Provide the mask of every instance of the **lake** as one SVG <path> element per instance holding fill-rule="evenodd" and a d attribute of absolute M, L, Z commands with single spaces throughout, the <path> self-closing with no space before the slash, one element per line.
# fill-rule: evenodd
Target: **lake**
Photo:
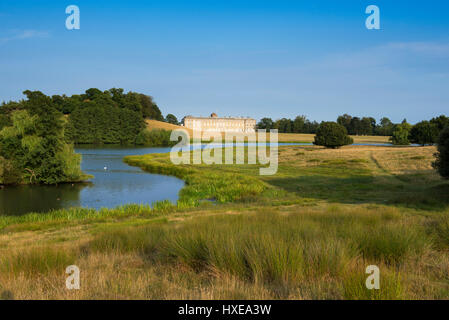
<path fill-rule="evenodd" d="M 171 148 L 146 148 L 107 146 L 96 147 L 92 146 L 76 147 L 76 152 L 82 154 L 82 171 L 95 176 L 89 183 L 77 184 L 64 184 L 56 186 L 40 186 L 42 185 L 7 187 L 0 190 L 0 215 L 19 215 L 31 212 L 44 212 L 54 209 L 60 209 L 74 207 L 85 207 L 98 209 L 103 208 L 112 208 L 129 203 L 140 204 L 151 204 L 156 201 L 163 200 L 177 201 L 179 192 L 184 185 L 183 181 L 175 177 L 147 173 L 137 167 L 132 167 L 123 162 L 123 157 L 129 155 L 137 155 L 169 152 Z"/>

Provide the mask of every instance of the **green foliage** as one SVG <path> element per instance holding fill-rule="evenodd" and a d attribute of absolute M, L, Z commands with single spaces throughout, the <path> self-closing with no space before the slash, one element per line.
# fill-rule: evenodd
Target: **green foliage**
<path fill-rule="evenodd" d="M 281 133 L 292 133 L 293 131 L 293 121 L 289 119 L 285 118 L 283 118 L 281 119 L 276 121 L 275 124 L 275 129 L 279 129 L 277 130 Z"/>
<path fill-rule="evenodd" d="M 319 125 L 316 121 L 311 122 L 304 116 L 298 116 L 293 120 L 284 118 L 274 121 L 270 118 L 263 118 L 257 125 L 257 129 L 265 129 L 268 131 L 272 129 L 277 129 L 281 133 L 315 133 Z"/>
<path fill-rule="evenodd" d="M 435 155 L 437 160 L 433 163 L 434 168 L 438 171 L 441 176 L 446 179 L 449 179 L 449 126 L 447 126 L 441 133 L 438 139 L 438 151 Z"/>
<path fill-rule="evenodd" d="M 33 183 L 54 184 L 65 182 L 79 181 L 85 178 L 80 169 L 81 157 L 74 153 L 73 146 L 65 143 L 64 138 L 64 120 L 51 99 L 40 92 L 25 91 L 28 100 L 23 103 L 23 108 L 10 112 L 11 125 L 3 128 L 0 132 L 0 157 L 2 157 L 1 166 L 1 180 L 3 184 Z"/>
<path fill-rule="evenodd" d="M 98 103 L 94 99 L 93 101 L 85 102 L 83 106 L 75 110 L 70 116 L 67 128 L 67 138 L 77 144 L 134 144 L 137 136 L 144 128 L 144 124 L 142 116 L 138 112 L 123 108 L 118 107 L 113 104 L 104 104 Z"/>
<path fill-rule="evenodd" d="M 300 133 L 304 132 L 305 123 L 307 119 L 306 118 L 305 116 L 297 116 L 293 122 L 293 132 L 296 133 Z"/>
<path fill-rule="evenodd" d="M 165 119 L 166 122 L 171 124 L 178 125 L 179 123 L 177 117 L 172 114 L 168 114 Z"/>
<path fill-rule="evenodd" d="M 147 95 L 141 94 L 139 94 L 139 100 L 142 106 L 142 111 L 144 118 L 155 119 L 153 120 L 163 121 L 164 119 L 160 110 L 156 103 L 154 102 L 152 97 Z"/>
<path fill-rule="evenodd" d="M 438 128 L 439 132 L 441 132 L 445 127 L 449 126 L 449 117 L 443 116 L 445 115 L 440 115 L 439 117 L 433 118 L 430 121 L 430 123 L 435 124 Z"/>
<path fill-rule="evenodd" d="M 136 145 L 141 145 L 154 147 L 171 146 L 175 145 L 177 142 L 170 141 L 171 131 L 163 130 L 153 130 L 143 129 L 137 136 L 135 142 Z"/>
<path fill-rule="evenodd" d="M 413 126 L 410 132 L 410 140 L 412 143 L 416 143 L 421 145 L 432 144 L 436 143 L 439 133 L 437 124 L 432 123 L 428 121 L 422 121 Z"/>
<path fill-rule="evenodd" d="M 393 131 L 392 137 L 390 138 L 391 142 L 395 145 L 410 145 L 409 136 L 412 126 L 406 122 L 403 121 L 401 124 L 396 125 Z"/>
<path fill-rule="evenodd" d="M 260 122 L 257 124 L 257 128 L 260 129 L 266 129 L 268 131 L 272 129 L 274 129 L 274 123 L 272 119 L 270 118 L 262 118 Z"/>
<path fill-rule="evenodd" d="M 337 148 L 342 146 L 352 144 L 354 140 L 348 136 L 347 131 L 345 127 L 337 123 L 333 122 L 322 122 L 316 133 L 314 144 L 317 145 L 324 146 L 328 148 Z"/>
<path fill-rule="evenodd" d="M 376 133 L 376 129 L 377 127 L 375 118 L 370 117 L 364 117 L 360 119 L 359 117 L 353 117 L 347 114 L 342 115 L 337 118 L 337 123 L 345 127 L 348 133 L 352 135 L 372 135 Z"/>
<path fill-rule="evenodd" d="M 11 160 L 8 160 L 0 156 L 0 185 L 18 184 L 21 180 L 21 173 L 13 164 Z"/>
<path fill-rule="evenodd" d="M 380 125 L 377 126 L 375 130 L 375 134 L 377 135 L 384 136 L 391 136 L 393 133 L 394 125 L 389 118 L 385 117 L 384 117 L 380 119 Z"/>
<path fill-rule="evenodd" d="M 71 97 L 55 95 L 49 98 L 58 112 L 68 115 L 65 133 L 65 137 L 66 141 L 78 144 L 119 144 L 126 145 L 135 144 L 136 140 L 142 141 L 142 137 L 138 137 L 142 132 L 145 127 L 144 118 L 159 120 L 164 120 L 160 110 L 151 96 L 132 92 L 125 93 L 123 89 L 112 88 L 103 92 L 95 88 L 89 88 L 84 94 L 71 96 Z M 2 119 L 0 114 L 0 124 Z"/>

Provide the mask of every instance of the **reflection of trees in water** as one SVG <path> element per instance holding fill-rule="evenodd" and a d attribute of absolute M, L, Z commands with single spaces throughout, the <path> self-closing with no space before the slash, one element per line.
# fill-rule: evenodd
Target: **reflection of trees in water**
<path fill-rule="evenodd" d="M 56 186 L 30 185 L 10 187 L 6 187 L 0 191 L 0 214 L 9 215 L 18 215 L 30 212 L 44 212 L 53 209 L 59 209 L 80 206 L 80 191 L 87 186 L 91 184 L 87 183 L 79 183 L 77 184 L 63 184 Z"/>

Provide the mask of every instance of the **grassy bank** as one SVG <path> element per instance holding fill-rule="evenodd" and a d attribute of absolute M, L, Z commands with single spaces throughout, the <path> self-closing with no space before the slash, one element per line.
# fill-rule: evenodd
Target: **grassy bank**
<path fill-rule="evenodd" d="M 334 151 L 308 146 L 280 147 L 278 173 L 273 176 L 259 176 L 258 166 L 248 165 L 172 165 L 167 154 L 126 157 L 126 162 L 151 172 L 175 175 L 187 181 L 176 206 L 166 202 L 157 203 L 153 207 L 133 206 L 101 211 L 82 209 L 62 210 L 44 214 L 32 214 L 21 217 L 0 217 L 0 295 L 5 298 L 108 299 L 249 299 L 443 299 L 449 297 L 449 184 L 441 180 L 431 168 L 435 148 L 347 147 Z M 81 268 L 81 290 L 74 292 L 65 289 L 65 266 L 75 264 Z M 377 265 L 381 272 L 381 290 L 367 291 L 365 268 L 369 265 Z"/>

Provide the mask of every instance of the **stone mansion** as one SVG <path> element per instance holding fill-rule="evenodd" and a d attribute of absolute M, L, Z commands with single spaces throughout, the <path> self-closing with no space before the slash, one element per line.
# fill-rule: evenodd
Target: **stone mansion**
<path fill-rule="evenodd" d="M 256 120 L 251 118 L 235 117 L 218 117 L 216 113 L 212 113 L 210 117 L 200 117 L 186 116 L 183 120 L 183 126 L 190 129 L 194 131 L 223 132 L 233 132 L 250 133 L 255 132 L 256 126 Z"/>

